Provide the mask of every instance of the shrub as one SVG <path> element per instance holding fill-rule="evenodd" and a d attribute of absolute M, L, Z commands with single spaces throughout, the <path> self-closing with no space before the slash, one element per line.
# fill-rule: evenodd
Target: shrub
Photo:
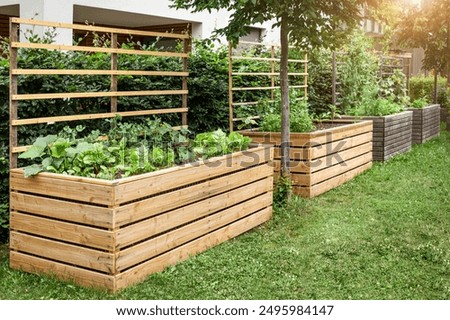
<path fill-rule="evenodd" d="M 410 79 L 410 96 L 411 100 L 417 100 L 415 99 L 425 98 L 429 101 L 433 101 L 434 77 L 427 76 L 415 76 Z M 450 93 L 450 88 L 447 88 L 446 79 L 442 77 L 438 77 L 437 103 L 444 107 L 450 107 L 450 103 L 449 99 Z"/>
<path fill-rule="evenodd" d="M 320 49 L 318 50 L 314 50 L 309 56 L 308 69 L 309 73 L 308 78 L 308 100 L 310 111 L 316 115 L 320 115 L 329 111 L 329 106 L 332 102 L 332 53 L 328 50 Z"/>
<path fill-rule="evenodd" d="M 215 47 L 207 41 L 195 41 L 193 50 L 190 56 L 189 67 L 188 90 L 189 88 L 188 103 L 189 110 L 188 115 L 188 123 L 191 130 L 197 132 L 211 131 L 220 128 L 228 131 L 228 52 L 226 46 Z"/>

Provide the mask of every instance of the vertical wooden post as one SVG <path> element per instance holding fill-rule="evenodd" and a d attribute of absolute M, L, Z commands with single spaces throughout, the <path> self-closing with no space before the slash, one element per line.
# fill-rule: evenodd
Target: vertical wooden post
<path fill-rule="evenodd" d="M 233 133 L 233 117 L 234 119 L 233 110 L 233 93 L 232 89 L 233 85 L 232 74 L 233 76 L 232 67 L 232 44 L 233 43 L 229 42 L 228 55 L 228 61 L 229 81 L 229 131 Z"/>
<path fill-rule="evenodd" d="M 404 58 L 404 64 L 407 66 L 403 69 L 405 69 L 406 77 L 406 83 L 408 97 L 410 94 L 410 87 L 411 69 L 411 59 L 409 58 Z"/>
<path fill-rule="evenodd" d="M 275 70 L 275 46 L 273 45 L 271 45 L 271 59 L 272 57 L 271 66 L 271 74 L 272 72 L 271 79 L 271 88 L 272 86 L 271 93 L 271 99 L 274 100 L 275 98 L 275 94 L 274 96 L 275 90 L 276 89 L 272 89 L 275 87 L 275 74 L 274 76 Z"/>
<path fill-rule="evenodd" d="M 335 107 L 336 105 L 337 100 L 336 97 L 336 91 L 337 73 L 337 72 L 336 53 L 337 52 L 333 51 L 332 56 L 332 103 Z"/>
<path fill-rule="evenodd" d="M 437 103 L 438 83 L 438 71 L 436 70 L 434 70 L 434 80 L 433 97 L 433 104 L 435 104 Z"/>
<path fill-rule="evenodd" d="M 305 62 L 304 63 L 304 74 L 305 72 L 304 79 L 304 95 L 305 99 L 307 98 L 308 90 L 308 54 L 306 53 L 304 57 Z"/>
<path fill-rule="evenodd" d="M 17 162 L 18 158 L 17 153 L 14 153 L 14 148 L 18 146 L 18 131 L 17 126 L 12 125 L 12 122 L 18 118 L 18 101 L 13 99 L 13 95 L 17 95 L 18 91 L 17 85 L 17 75 L 12 75 L 12 70 L 18 68 L 18 48 L 13 48 L 11 44 L 18 41 L 18 32 L 19 24 L 12 23 L 11 17 L 9 26 L 10 30 L 10 72 L 9 77 L 10 81 L 9 96 L 9 127 L 10 131 L 9 144 L 9 150 L 10 168 L 17 168 Z"/>
<path fill-rule="evenodd" d="M 187 108 L 188 106 L 188 95 L 183 93 L 182 98 L 182 108 Z M 184 56 L 182 66 L 183 72 L 188 72 L 188 58 Z M 187 76 L 183 76 L 182 79 L 182 90 L 188 90 Z M 189 49 L 188 43 L 187 39 L 183 39 L 183 53 L 188 53 Z M 182 115 L 182 125 L 185 126 L 188 124 L 187 113 L 188 112 L 183 112 Z"/>
<path fill-rule="evenodd" d="M 116 53 L 111 53 L 111 70 L 113 71 L 117 71 L 118 69 L 118 54 Z M 116 74 L 112 74 L 111 77 L 111 92 L 114 92 L 118 90 L 118 77 Z M 115 50 L 118 46 L 118 37 L 116 33 L 111 33 L 111 47 Z M 117 112 L 117 102 L 118 98 L 114 96 L 112 97 L 111 98 L 111 113 L 113 113 Z"/>

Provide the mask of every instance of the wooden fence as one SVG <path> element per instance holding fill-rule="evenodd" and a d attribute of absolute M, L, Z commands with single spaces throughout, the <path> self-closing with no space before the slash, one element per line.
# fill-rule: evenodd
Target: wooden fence
<path fill-rule="evenodd" d="M 18 146 L 18 128 L 21 126 L 46 123 L 51 124 L 59 122 L 112 118 L 118 115 L 125 117 L 177 113 L 181 114 L 181 126 L 187 126 L 187 97 L 188 93 L 187 84 L 188 71 L 187 64 L 189 45 L 189 35 L 113 28 L 88 25 L 59 23 L 17 18 L 10 18 L 10 25 L 10 168 L 17 168 L 18 153 L 23 152 L 28 146 Z M 19 69 L 18 64 L 19 49 L 73 51 L 93 53 L 99 52 L 109 54 L 111 60 L 111 70 L 63 69 Z M 101 75 L 110 77 L 110 90 L 106 92 L 71 92 L 53 93 L 19 94 L 18 77 L 28 75 L 48 76 L 53 75 L 71 75 L 84 76 Z M 83 114 L 23 119 L 18 117 L 19 102 L 27 100 L 97 98 L 110 97 L 110 111 L 105 113 Z M 32 43 L 19 40 L 19 32 L 22 26 L 41 26 L 45 28 L 63 28 L 84 31 L 88 33 L 102 33 L 110 35 L 110 47 L 77 46 L 42 43 Z M 118 55 L 128 55 L 138 55 L 176 58 L 180 60 L 181 71 L 122 70 L 118 64 Z M 181 88 L 169 90 L 118 91 L 119 76 L 144 76 L 181 77 Z M 130 111 L 118 111 L 118 97 L 158 96 L 161 95 L 181 95 L 181 106 L 172 108 Z M 183 42 L 183 52 L 158 51 L 153 49 L 144 50 L 140 49 L 128 49 L 120 48 L 118 44 L 118 35 L 125 35 L 168 38 Z"/>

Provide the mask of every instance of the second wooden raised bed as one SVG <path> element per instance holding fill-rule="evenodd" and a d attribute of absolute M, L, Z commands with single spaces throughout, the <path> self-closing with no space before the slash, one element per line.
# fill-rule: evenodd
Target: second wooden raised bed
<path fill-rule="evenodd" d="M 382 116 L 368 116 L 360 117 L 344 116 L 345 119 L 360 119 L 373 121 L 373 160 L 378 161 L 385 161 L 397 154 L 409 151 L 412 145 L 412 125 L 413 111 L 405 111 L 397 114 Z"/>
<path fill-rule="evenodd" d="M 439 135 L 440 131 L 440 104 L 436 104 L 421 108 L 409 108 L 408 110 L 413 112 L 412 129 L 412 144 L 420 144 L 425 142 L 430 139 Z"/>
<path fill-rule="evenodd" d="M 306 133 L 291 133 L 290 166 L 294 193 L 303 197 L 310 198 L 321 194 L 344 183 L 371 167 L 372 163 L 372 121 L 366 121 L 356 122 L 355 121 L 333 121 L 334 126 L 330 128 Z M 240 132 L 257 142 L 275 145 L 275 170 L 279 173 L 280 163 L 280 154 L 281 136 L 280 132 L 262 132 L 253 130 Z M 332 125 L 328 121 L 323 124 Z"/>
<path fill-rule="evenodd" d="M 100 287 L 115 291 L 145 279 L 147 275 L 158 271 L 247 231 L 270 219 L 272 211 L 273 167 L 273 149 L 267 146 L 258 146 L 247 150 L 201 162 L 175 167 L 137 176 L 111 181 L 45 173 L 25 179 L 22 169 L 11 169 L 10 186 L 11 195 L 10 234 L 10 267 L 34 273 L 48 273 L 64 279 L 70 279 L 82 285 Z"/>

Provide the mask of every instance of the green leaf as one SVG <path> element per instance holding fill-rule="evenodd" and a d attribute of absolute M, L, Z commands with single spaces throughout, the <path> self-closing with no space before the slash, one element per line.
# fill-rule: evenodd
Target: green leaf
<path fill-rule="evenodd" d="M 50 157 L 45 158 L 42 162 L 42 164 L 43 168 L 47 168 L 52 165 L 53 161 L 54 160 Z"/>
<path fill-rule="evenodd" d="M 19 155 L 19 158 L 22 159 L 34 159 L 40 157 L 44 155 L 44 151 L 46 146 L 40 146 L 34 145 L 29 148 L 23 153 Z"/>
<path fill-rule="evenodd" d="M 50 144 L 56 141 L 58 137 L 56 136 L 58 135 L 47 135 L 49 136 L 42 137 L 38 137 L 34 143 L 33 142 L 33 146 L 46 147 Z"/>
<path fill-rule="evenodd" d="M 26 167 L 24 167 L 24 176 L 27 177 L 33 176 L 43 171 L 43 166 L 41 165 L 34 164 Z"/>

